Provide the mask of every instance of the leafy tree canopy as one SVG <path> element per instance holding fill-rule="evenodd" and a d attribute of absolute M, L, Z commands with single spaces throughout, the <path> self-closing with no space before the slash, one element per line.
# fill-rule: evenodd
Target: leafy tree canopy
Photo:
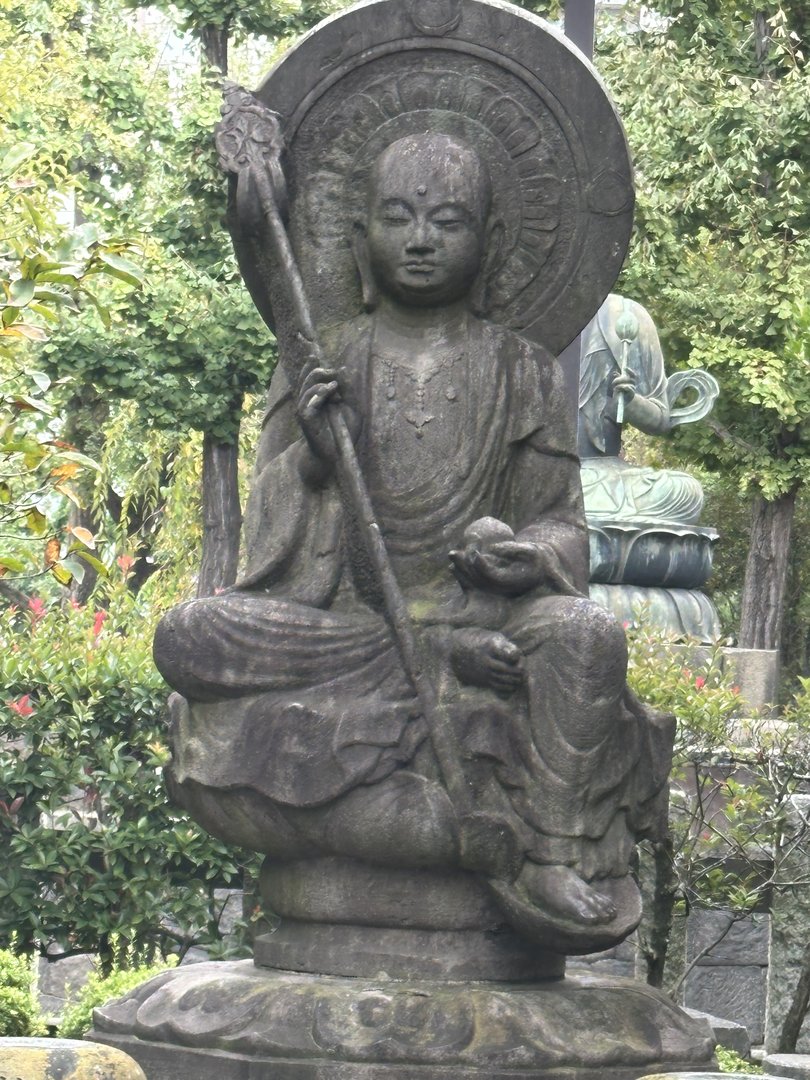
<path fill-rule="evenodd" d="M 658 0 L 657 15 L 636 32 L 614 31 L 603 38 L 600 65 L 618 102 L 635 157 L 638 185 L 637 229 L 622 288 L 647 303 L 655 315 L 672 357 L 683 365 L 712 369 L 723 388 L 713 424 L 679 429 L 680 446 L 711 470 L 725 470 L 744 488 L 774 499 L 805 481 L 808 441 L 803 422 L 810 412 L 810 307 L 806 285 L 810 268 L 810 192 L 805 181 L 810 160 L 810 74 L 805 55 L 806 14 L 799 3 L 754 5 L 706 0 Z"/>

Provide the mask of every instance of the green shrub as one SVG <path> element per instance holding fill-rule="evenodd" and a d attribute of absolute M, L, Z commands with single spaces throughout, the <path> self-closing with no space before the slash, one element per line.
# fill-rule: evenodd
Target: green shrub
<path fill-rule="evenodd" d="M 763 1068 L 759 1066 L 755 1065 L 743 1058 L 733 1050 L 718 1045 L 715 1052 L 721 1072 L 729 1073 L 734 1072 L 738 1073 L 759 1074 L 763 1074 Z"/>
<path fill-rule="evenodd" d="M 156 617 L 144 601 L 130 594 L 121 575 L 114 574 L 102 598 L 107 607 L 49 606 L 33 600 L 28 611 L 0 611 L 0 850 L 4 852 L 0 873 L 0 946 L 14 938 L 43 946 L 56 941 L 66 953 L 99 952 L 104 962 L 115 934 L 134 944 L 144 962 L 191 945 L 217 941 L 219 909 L 214 897 L 214 887 L 240 886 L 242 857 L 211 837 L 168 802 L 162 774 L 169 757 L 163 713 L 168 691 L 152 662 L 150 646 Z"/>
<path fill-rule="evenodd" d="M 802 691 L 775 724 L 769 716 L 739 716 L 753 711 L 742 707 L 739 692 L 723 667 L 720 646 L 695 653 L 669 648 L 663 638 L 641 626 L 629 630 L 630 662 L 628 681 L 641 698 L 660 709 L 676 714 L 677 726 L 671 778 L 670 826 L 672 831 L 674 867 L 681 897 L 688 903 L 718 906 L 741 912 L 753 909 L 771 885 L 774 845 L 786 842 L 786 812 L 790 797 L 802 784 L 810 751 L 810 692 Z M 787 838 L 810 849 L 810 833 Z"/>
<path fill-rule="evenodd" d="M 168 961 L 160 964 L 129 967 L 114 966 L 110 973 L 105 975 L 98 972 L 92 974 L 73 1005 L 66 1009 L 58 1033 L 60 1038 L 71 1039 L 80 1039 L 92 1028 L 92 1014 L 94 1009 L 123 996 L 138 985 L 176 965 L 176 957 L 170 957 Z"/>
<path fill-rule="evenodd" d="M 21 956 L 9 950 L 0 950 L 0 1037 L 28 1037 L 46 1034 L 47 1029 L 39 1010 L 34 988 L 34 978 L 32 964 L 30 957 Z"/>

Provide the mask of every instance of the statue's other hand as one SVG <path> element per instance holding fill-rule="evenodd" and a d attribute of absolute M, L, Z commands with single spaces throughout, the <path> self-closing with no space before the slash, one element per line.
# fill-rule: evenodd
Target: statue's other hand
<path fill-rule="evenodd" d="M 453 631 L 451 646 L 451 662 L 454 672 L 461 681 L 469 685 L 491 688 L 503 693 L 511 693 L 521 685 L 525 677 L 522 654 L 517 646 L 499 632 L 476 628 L 464 628 Z"/>
<path fill-rule="evenodd" d="M 468 571 L 476 584 L 485 589 L 513 596 L 525 593 L 554 577 L 555 556 L 550 549 L 538 543 L 514 540 L 495 543 L 484 550 L 471 551 L 467 558 Z"/>

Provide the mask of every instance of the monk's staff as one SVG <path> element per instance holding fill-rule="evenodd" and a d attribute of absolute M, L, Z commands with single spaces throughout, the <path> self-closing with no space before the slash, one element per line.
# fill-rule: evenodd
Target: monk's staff
<path fill-rule="evenodd" d="M 619 376 L 623 377 L 627 374 L 629 351 L 630 344 L 638 337 L 639 331 L 638 319 L 626 307 L 623 300 L 623 310 L 616 322 L 616 332 L 621 342 L 621 354 Z M 624 422 L 625 400 L 625 392 L 621 390 L 619 396 L 616 409 L 616 424 L 621 426 Z"/>
<path fill-rule="evenodd" d="M 327 402 L 325 408 L 337 453 L 335 467 L 342 496 L 358 522 L 382 592 L 386 614 L 405 671 L 412 684 L 429 731 L 436 756 L 449 796 L 460 820 L 462 856 L 465 866 L 512 878 L 520 867 L 516 838 L 506 821 L 475 810 L 471 792 L 461 764 L 461 749 L 449 717 L 424 666 L 405 599 L 395 575 L 342 410 L 337 403 Z M 279 279 L 309 355 L 319 367 L 323 356 L 300 272 L 281 212 L 287 206 L 286 185 L 281 160 L 284 144 L 279 117 L 248 92 L 232 84 L 225 91 L 226 105 L 215 137 L 222 169 L 237 176 L 237 212 L 250 215 L 253 184 L 271 245 L 281 271 Z M 290 351 L 279 350 L 292 389 L 299 388 L 303 378 Z"/>

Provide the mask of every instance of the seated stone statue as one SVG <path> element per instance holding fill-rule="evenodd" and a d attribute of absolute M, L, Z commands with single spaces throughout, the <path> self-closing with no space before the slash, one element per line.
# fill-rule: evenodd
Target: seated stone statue
<path fill-rule="evenodd" d="M 636 837 L 658 825 L 673 736 L 669 720 L 640 705 L 625 687 L 626 645 L 620 624 L 587 597 L 588 549 L 573 413 L 566 402 L 561 371 L 550 353 L 486 319 L 487 287 L 502 231 L 494 217 L 488 166 L 471 146 L 445 134 L 400 137 L 379 155 L 370 173 L 366 213 L 352 240 L 367 311 L 321 333 L 327 364 L 311 368 L 296 388 L 279 372 L 274 376 L 246 517 L 247 566 L 239 583 L 224 594 L 183 603 L 163 619 L 156 638 L 155 659 L 175 694 L 173 792 L 212 833 L 282 860 L 333 855 L 379 865 L 471 868 L 496 884 L 504 899 L 576 927 L 607 925 L 617 918 L 615 884 L 625 882 Z M 462 766 L 478 807 L 505 822 L 519 856 L 508 874 L 496 849 L 489 866 L 466 861 L 463 828 L 437 762 L 429 727 L 394 643 L 377 581 L 335 477 L 335 449 L 326 410 L 339 403 L 352 437 L 393 568 L 408 605 L 426 665 L 463 751 Z"/>

